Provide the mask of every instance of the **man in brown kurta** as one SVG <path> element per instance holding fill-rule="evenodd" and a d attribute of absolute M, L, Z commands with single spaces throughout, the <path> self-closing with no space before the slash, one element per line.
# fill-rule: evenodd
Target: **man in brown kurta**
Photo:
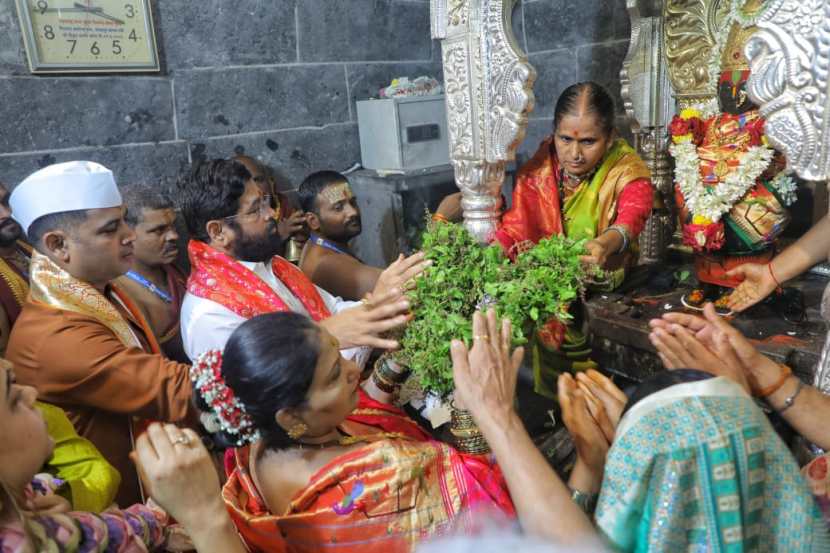
<path fill-rule="evenodd" d="M 121 198 L 111 174 L 105 167 L 89 162 L 69 162 L 48 167 L 31 175 L 14 190 L 10 201 L 15 218 L 20 222 L 36 249 L 32 258 L 30 278 L 31 290 L 10 337 L 6 355 L 14 365 L 18 381 L 36 387 L 42 400 L 65 408 L 80 435 L 89 439 L 122 474 L 122 485 L 116 500 L 123 506 L 141 500 L 136 470 L 129 459 L 134 433 L 141 428 L 138 419 L 182 422 L 190 413 L 189 365 L 168 361 L 158 353 L 158 344 L 144 319 L 126 295 L 109 282 L 130 268 L 134 235 L 124 221 Z"/>

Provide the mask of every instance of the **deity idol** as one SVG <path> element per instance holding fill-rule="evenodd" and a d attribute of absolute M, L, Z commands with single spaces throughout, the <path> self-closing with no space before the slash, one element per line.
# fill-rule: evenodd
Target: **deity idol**
<path fill-rule="evenodd" d="M 747 262 L 766 263 L 773 257 L 775 241 L 791 220 L 787 208 L 796 198 L 794 181 L 783 173 L 784 157 L 768 146 L 764 133 L 764 121 L 757 108 L 747 96 L 746 85 L 750 71 L 743 49 L 746 42 L 756 28 L 747 22 L 750 9 L 759 14 L 762 8 L 756 0 L 750 0 L 742 8 L 734 7 L 728 21 L 728 35 L 720 53 L 713 61 L 719 65 L 717 88 L 718 108 L 714 109 L 700 106 L 684 109 L 673 119 L 670 128 L 673 143 L 669 149 L 675 161 L 675 183 L 684 243 L 695 251 L 695 267 L 698 280 L 708 292 L 714 291 L 720 305 L 725 305 L 724 287 L 731 290 L 740 283 L 728 271 Z M 696 290 L 683 301 L 692 306 L 702 304 L 707 294 Z"/>

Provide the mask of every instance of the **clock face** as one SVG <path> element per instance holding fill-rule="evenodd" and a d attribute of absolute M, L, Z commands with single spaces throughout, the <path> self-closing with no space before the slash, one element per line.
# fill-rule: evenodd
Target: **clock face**
<path fill-rule="evenodd" d="M 30 66 L 33 72 L 90 71 L 157 71 L 159 67 L 151 14 L 148 0 L 17 0 L 18 11 L 23 29 Z"/>

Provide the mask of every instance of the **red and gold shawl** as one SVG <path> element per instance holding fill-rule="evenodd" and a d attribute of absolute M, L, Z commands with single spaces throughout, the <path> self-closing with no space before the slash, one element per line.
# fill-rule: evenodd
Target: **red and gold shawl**
<path fill-rule="evenodd" d="M 597 237 L 613 223 L 620 213 L 620 197 L 627 186 L 638 181 L 649 183 L 645 188 L 646 204 L 631 206 L 635 210 L 651 211 L 650 171 L 646 165 L 624 140 L 618 138 L 592 178 L 582 182 L 569 200 L 563 206 L 560 198 L 561 170 L 553 144 L 553 135 L 542 142 L 534 155 L 517 173 L 512 206 L 503 216 L 495 238 L 511 256 L 526 243 L 536 244 L 539 240 L 564 233 L 575 239 L 591 239 Z M 590 221 L 581 225 L 575 224 L 582 220 Z"/>
<path fill-rule="evenodd" d="M 230 256 L 215 249 L 201 241 L 191 240 L 188 245 L 188 251 L 191 264 L 191 273 L 187 283 L 187 291 L 198 297 L 216 302 L 244 318 L 248 319 L 261 314 L 291 310 L 270 286 L 252 271 Z M 318 322 L 329 317 L 330 313 L 315 285 L 295 266 L 279 256 L 274 256 L 270 265 L 275 277 L 282 281 L 304 306 L 313 320 Z"/>
<path fill-rule="evenodd" d="M 461 454 L 448 445 L 431 439 L 418 425 L 397 408 L 372 400 L 362 393 L 359 406 L 341 427 L 348 433 L 362 432 L 367 445 L 336 458 L 313 476 L 306 487 L 294 497 L 287 511 L 281 515 L 270 514 L 248 471 L 248 447 L 227 452 L 226 462 L 229 478 L 223 489 L 223 499 L 236 526 L 253 551 L 272 552 L 316 552 L 331 550 L 346 553 L 391 553 L 412 551 L 422 540 L 449 532 L 475 529 L 482 518 L 475 516 L 483 511 L 515 517 L 515 511 L 500 470 L 490 457 Z M 377 434 L 367 434 L 365 425 L 377 428 Z"/>

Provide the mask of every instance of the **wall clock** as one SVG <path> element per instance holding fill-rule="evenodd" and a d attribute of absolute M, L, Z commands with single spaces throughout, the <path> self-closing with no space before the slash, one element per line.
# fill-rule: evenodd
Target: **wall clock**
<path fill-rule="evenodd" d="M 149 0 L 16 0 L 18 13 L 30 69 L 33 73 L 116 72 L 150 72 L 159 70 L 159 62 Z"/>

